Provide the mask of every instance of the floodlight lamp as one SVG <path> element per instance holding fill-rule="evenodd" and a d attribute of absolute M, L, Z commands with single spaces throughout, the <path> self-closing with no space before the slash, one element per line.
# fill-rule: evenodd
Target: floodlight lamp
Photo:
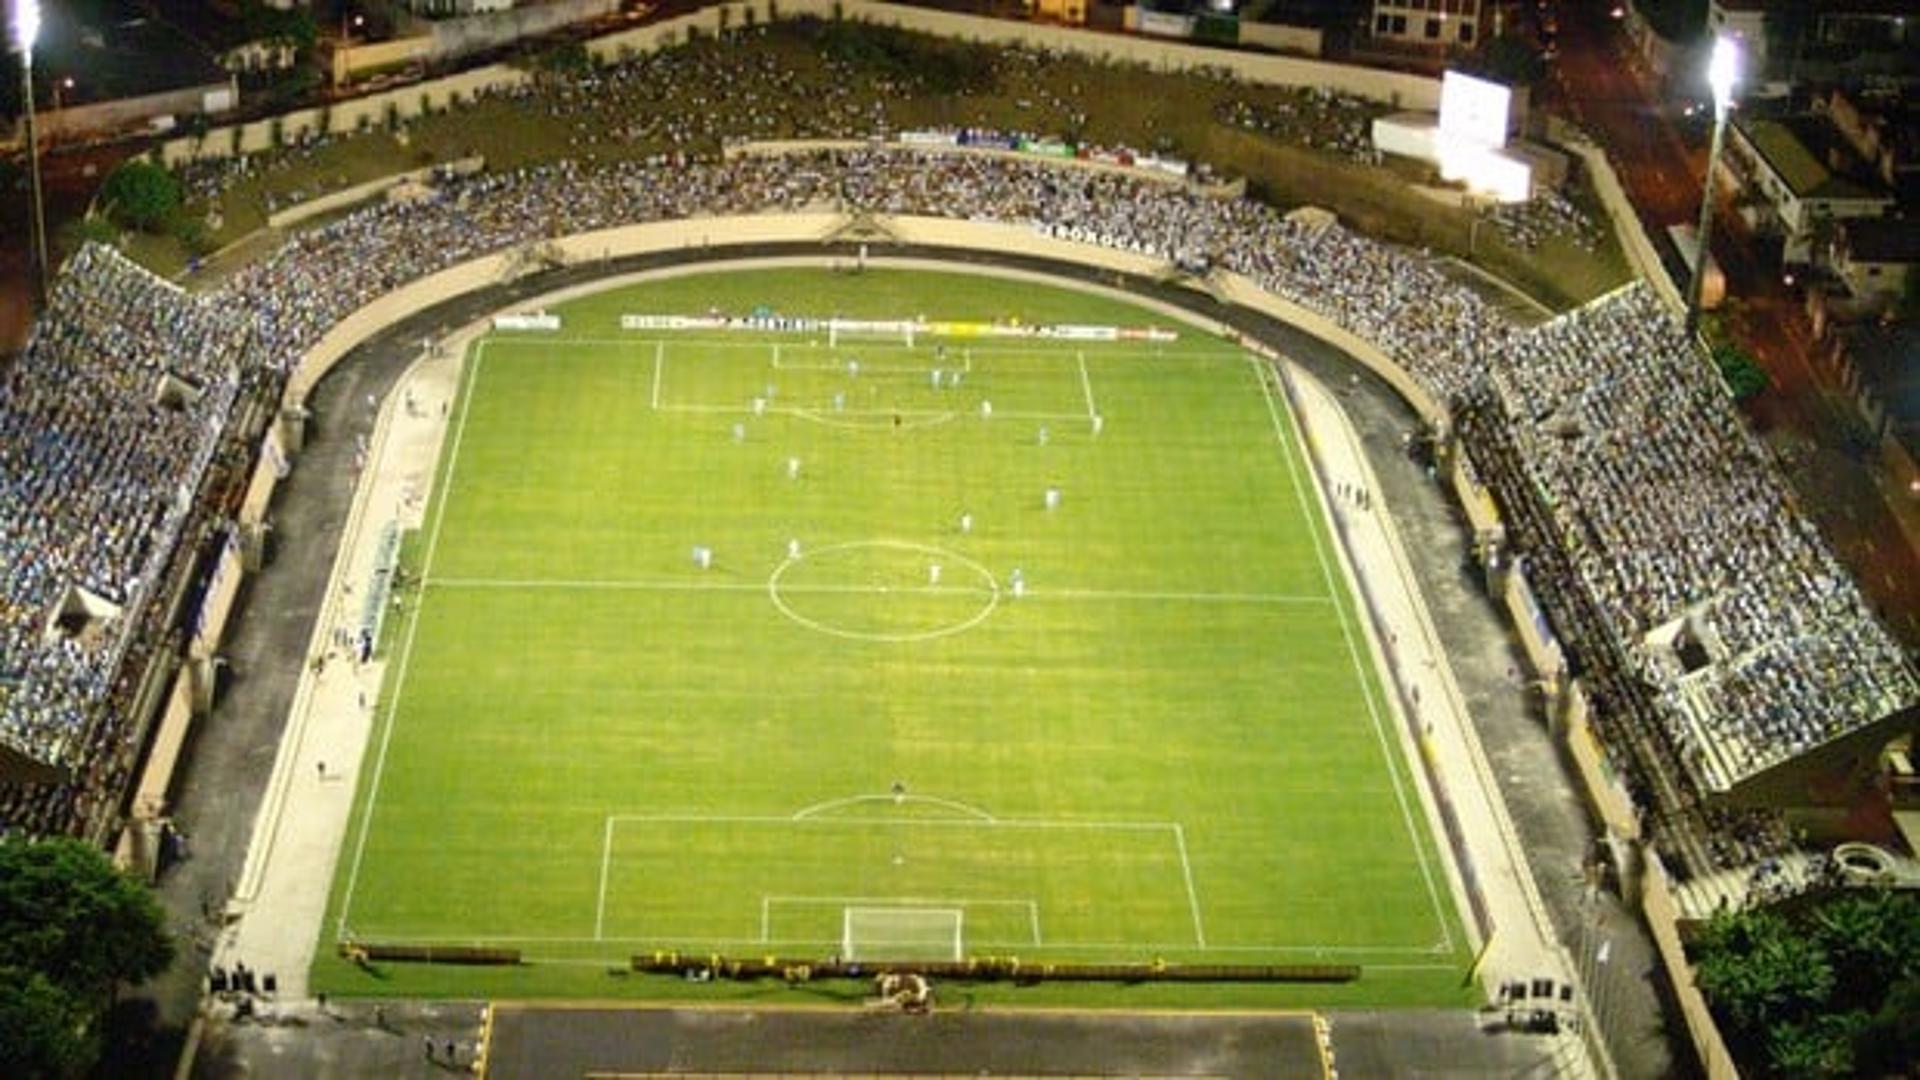
<path fill-rule="evenodd" d="M 1739 50 L 1737 44 L 1728 36 L 1720 36 L 1715 38 L 1708 69 L 1708 82 L 1712 91 L 1716 108 L 1723 111 L 1732 105 L 1734 88 L 1739 76 Z"/>
<path fill-rule="evenodd" d="M 18 49 L 25 54 L 31 51 L 37 39 L 41 23 L 41 14 L 38 0 L 13 0 L 12 38 Z"/>

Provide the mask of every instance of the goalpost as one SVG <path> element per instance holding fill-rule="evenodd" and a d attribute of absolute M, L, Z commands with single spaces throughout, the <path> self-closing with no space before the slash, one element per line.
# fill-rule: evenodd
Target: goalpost
<path fill-rule="evenodd" d="M 913 907 L 847 907 L 843 909 L 842 957 L 847 960 L 960 960 L 964 958 L 962 909 Z"/>
<path fill-rule="evenodd" d="M 914 320 L 860 320 L 832 318 L 827 321 L 830 348 L 838 346 L 844 338 L 877 340 L 885 342 L 903 341 L 908 350 L 914 347 L 917 324 Z"/>

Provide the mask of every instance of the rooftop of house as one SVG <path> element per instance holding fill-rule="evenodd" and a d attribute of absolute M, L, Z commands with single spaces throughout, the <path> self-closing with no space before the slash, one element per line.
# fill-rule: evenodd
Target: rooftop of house
<path fill-rule="evenodd" d="M 1827 119 L 1810 113 L 1770 118 L 1742 116 L 1735 119 L 1736 127 L 1794 195 L 1802 199 L 1884 199 L 1891 203 L 1892 196 Z"/>

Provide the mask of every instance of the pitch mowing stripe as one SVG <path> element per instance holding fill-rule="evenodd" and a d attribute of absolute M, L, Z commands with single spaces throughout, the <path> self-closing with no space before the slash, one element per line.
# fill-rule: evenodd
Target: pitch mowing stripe
<path fill-rule="evenodd" d="M 389 746 L 410 667 L 411 654 L 425 602 L 425 590 L 416 601 L 403 645 L 393 691 L 388 700 L 386 717 L 356 841 L 336 929 L 336 936 L 344 937 L 382 780 Z M 432 527 L 422 564 L 422 579 L 429 574 L 435 557 L 447 506 L 451 502 L 454 480 L 473 394 L 480 377 L 487 341 L 483 340 L 475 344 L 472 368 L 466 378 L 445 474 L 440 481 Z"/>
<path fill-rule="evenodd" d="M 604 579 L 461 578 L 442 577 L 425 580 L 425 587 L 450 589 L 705 592 L 758 593 L 768 591 L 768 584 L 749 582 Z M 1094 600 L 1184 602 L 1262 605 L 1323 605 L 1335 602 L 1332 597 L 1289 594 L 1236 593 L 1079 589 L 1027 589 L 1022 599 Z M 847 584 L 781 585 L 779 591 L 800 594 L 843 594 L 965 596 L 993 595 L 992 589 L 969 586 L 888 586 Z"/>
<path fill-rule="evenodd" d="M 1428 859 L 1413 817 L 1391 746 L 1386 735 L 1344 605 L 1336 601 L 1335 606 L 1343 636 L 1392 784 L 1441 933 L 1443 943 L 1451 945 L 1451 932 Z M 1306 490 L 1294 459 L 1296 446 L 1304 455 L 1303 434 L 1295 424 L 1290 440 L 1267 377 L 1269 370 L 1258 358 L 1248 357 L 1259 384 L 1277 437 L 1281 444 L 1301 511 L 1308 524 L 1315 552 L 1330 593 L 1337 596 L 1337 587 L 1320 535 L 1319 524 L 1306 497 Z"/>

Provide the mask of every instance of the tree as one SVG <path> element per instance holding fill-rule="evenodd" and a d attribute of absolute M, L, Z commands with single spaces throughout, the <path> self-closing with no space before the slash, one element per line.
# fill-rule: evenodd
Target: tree
<path fill-rule="evenodd" d="M 1709 999 L 1726 1012 L 1741 1032 L 1762 1037 L 1772 1026 L 1796 1019 L 1826 1000 L 1835 980 L 1827 955 L 1813 939 L 1799 933 L 1780 916 L 1768 911 L 1746 911 L 1714 917 L 1706 926 L 1699 944 L 1701 957 L 1696 966 L 1698 984 Z"/>
<path fill-rule="evenodd" d="M 166 169 L 149 161 L 135 159 L 124 162 L 109 175 L 102 188 L 101 197 L 109 216 L 127 226 L 150 232 L 162 231 L 179 211 L 182 201 L 181 185 Z"/>
<path fill-rule="evenodd" d="M 1854 1066 L 1860 1076 L 1895 1076 L 1911 1070 L 1920 1059 L 1920 976 L 1912 976 L 1895 985 L 1882 1006 L 1853 1036 Z"/>
<path fill-rule="evenodd" d="M 1888 996 L 1893 984 L 1920 975 L 1920 901 L 1909 895 L 1885 889 L 1850 893 L 1826 903 L 1812 913 L 1808 927 L 1832 961 L 1839 980 L 1832 1000 L 1837 1007 L 1849 1009 L 1873 1009 Z"/>
<path fill-rule="evenodd" d="M 1508 34 L 1490 40 L 1471 66 L 1475 72 L 1496 81 L 1512 85 L 1531 86 L 1546 75 L 1546 62 L 1539 49 L 1523 38 Z"/>
<path fill-rule="evenodd" d="M 95 1054 L 97 1025 L 117 984 L 142 981 L 165 969 L 175 952 L 159 907 L 149 888 L 115 869 L 99 849 L 78 840 L 64 838 L 38 842 L 0 840 L 0 990 L 0 1075 L 69 1077 L 85 1071 Z"/>
<path fill-rule="evenodd" d="M 1737 402 L 1746 402 L 1766 389 L 1770 382 L 1765 371 L 1748 351 L 1729 341 L 1723 341 L 1712 346 L 1712 357 L 1731 393 Z"/>
<path fill-rule="evenodd" d="M 68 1077 L 84 1074 L 96 1058 L 98 1045 L 83 1017 L 75 1015 L 75 1001 L 39 973 L 0 967 L 0 1072 L 10 1076 Z"/>

